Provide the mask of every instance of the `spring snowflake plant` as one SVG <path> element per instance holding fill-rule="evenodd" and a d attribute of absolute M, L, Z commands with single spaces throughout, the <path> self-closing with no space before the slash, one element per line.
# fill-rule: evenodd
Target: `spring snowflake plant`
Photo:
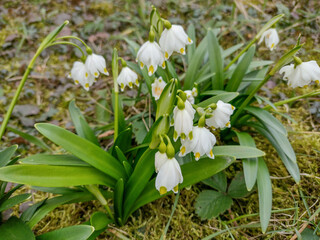
<path fill-rule="evenodd" d="M 297 99 L 319 94 L 319 91 L 289 99 L 260 108 L 255 103 L 262 98 L 257 93 L 270 77 L 280 70 L 285 73 L 284 78 L 292 86 L 301 86 L 320 79 L 318 65 L 314 62 L 302 63 L 295 55 L 302 46 L 299 40 L 295 47 L 287 52 L 272 67 L 270 61 L 254 61 L 255 43 L 263 37 L 271 51 L 278 42 L 275 30 L 275 25 L 283 15 L 278 15 L 265 24 L 252 41 L 236 54 L 243 44 L 236 45 L 228 49 L 223 49 L 219 44 L 219 33 L 216 29 L 207 31 L 206 36 L 200 41 L 196 40 L 194 28 L 191 24 L 186 34 L 182 26 L 172 24 L 161 16 L 155 8 L 151 11 L 149 37 L 137 52 L 136 62 L 127 62 L 119 56 L 115 48 L 112 54 L 112 74 L 114 82 L 113 98 L 114 122 L 114 144 L 109 150 L 100 144 L 96 136 L 99 132 L 111 128 L 107 126 L 91 129 L 73 100 L 69 103 L 69 110 L 77 135 L 53 124 L 41 123 L 35 125 L 36 129 L 44 136 L 65 150 L 65 154 L 37 154 L 21 159 L 19 164 L 0 168 L 0 180 L 34 186 L 34 189 L 57 194 L 50 204 L 46 202 L 34 209 L 34 213 L 27 223 L 32 227 L 50 211 L 62 204 L 87 201 L 97 198 L 105 208 L 107 213 L 98 212 L 91 217 L 91 224 L 96 228 L 92 236 L 97 236 L 111 224 L 122 225 L 126 223 L 131 214 L 142 206 L 168 194 L 179 192 L 183 188 L 204 180 L 229 167 L 237 158 L 242 162 L 246 189 L 251 190 L 256 184 L 259 194 L 261 228 L 265 233 L 271 215 L 272 199 L 271 183 L 268 169 L 263 157 L 264 153 L 256 147 L 248 127 L 266 137 L 275 148 L 287 169 L 297 183 L 301 180 L 295 154 L 288 140 L 286 129 L 268 110 Z M 151 97 L 154 111 L 150 113 L 155 122 L 140 144 L 132 145 L 133 132 L 130 119 L 125 120 L 119 95 L 119 85 L 122 91 L 139 85 L 138 77 L 141 85 L 145 84 Z M 88 90 L 100 74 L 108 74 L 105 61 L 102 56 L 96 55 L 81 39 L 75 38 L 82 42 L 86 48 L 87 56 L 83 53 L 82 59 L 74 64 L 71 75 L 75 83 Z M 45 39 L 41 45 L 36 56 L 46 47 L 58 44 L 70 44 L 81 49 L 77 44 L 62 40 L 76 37 L 68 36 L 55 38 L 64 26 L 62 25 Z M 18 90 L 1 127 L 1 138 L 19 94 Z M 185 72 L 176 72 L 174 66 L 179 64 L 180 55 L 185 55 L 186 65 Z M 21 89 L 34 63 L 35 56 L 23 79 Z M 120 61 L 123 67 L 119 75 L 119 66 Z M 296 79 L 296 73 L 301 75 L 301 79 Z M 93 225 L 94 221 L 105 224 Z M 214 217 L 209 213 L 205 218 Z M 292 61 L 292 65 L 282 67 Z"/>

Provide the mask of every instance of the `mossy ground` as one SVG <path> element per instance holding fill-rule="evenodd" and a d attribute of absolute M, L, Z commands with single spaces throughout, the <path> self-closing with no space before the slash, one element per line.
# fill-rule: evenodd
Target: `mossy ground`
<path fill-rule="evenodd" d="M 4 1 L 0 9 L 0 44 L 2 48 L 0 55 L 1 70 L 0 75 L 0 113 L 4 113 L 16 89 L 25 67 L 40 41 L 51 28 L 67 18 L 72 19 L 71 23 L 66 30 L 67 34 L 76 34 L 89 41 L 94 50 L 100 50 L 110 64 L 111 50 L 115 46 L 119 49 L 122 56 L 130 56 L 130 49 L 126 42 L 113 36 L 126 37 L 141 44 L 148 34 L 147 16 L 151 3 L 140 4 L 120 1 L 98 1 L 94 2 L 77 0 L 69 1 L 60 1 L 32 1 L 22 4 L 18 1 Z M 293 104 L 280 107 L 281 112 L 289 115 L 295 122 L 276 115 L 285 125 L 289 133 L 289 138 L 297 154 L 297 159 L 301 173 L 301 182 L 298 186 L 288 173 L 272 146 L 257 134 L 255 138 L 258 148 L 266 152 L 266 161 L 272 178 L 273 196 L 273 210 L 290 209 L 282 212 L 273 213 L 268 231 L 273 232 L 263 236 L 259 228 L 240 228 L 222 234 L 215 239 L 231 239 L 231 232 L 235 239 L 290 239 L 294 233 L 293 228 L 299 229 L 319 207 L 320 176 L 319 172 L 320 146 L 319 119 L 309 113 L 310 105 L 319 100 L 319 96 L 307 100 L 301 100 Z M 187 25 L 192 22 L 196 25 L 198 39 L 203 36 L 206 28 L 221 27 L 224 34 L 220 41 L 225 48 L 242 41 L 249 40 L 268 17 L 283 12 L 287 15 L 279 25 L 281 42 L 276 52 L 270 53 L 263 45 L 258 48 L 257 56 L 262 59 L 277 59 L 288 47 L 293 46 L 299 33 L 304 34 L 302 39 L 306 44 L 300 55 L 303 60 L 319 59 L 319 7 L 317 1 L 299 1 L 292 3 L 273 1 L 251 1 L 246 4 L 240 4 L 237 9 L 232 1 L 214 3 L 189 1 L 176 3 L 168 0 L 165 4 L 154 3 L 164 15 L 175 23 Z M 112 87 L 112 78 L 101 78 L 88 93 L 71 83 L 66 77 L 78 53 L 70 48 L 61 47 L 46 51 L 38 61 L 22 93 L 19 104 L 33 104 L 39 107 L 39 113 L 30 118 L 39 118 L 41 114 L 47 112 L 53 107 L 57 112 L 45 120 L 73 130 L 67 110 L 68 102 L 74 98 L 88 118 L 91 124 L 100 124 L 95 117 L 94 105 L 99 98 L 96 90 L 107 89 L 108 97 Z M 200 239 L 216 232 L 226 229 L 223 223 L 244 215 L 248 216 L 227 224 L 229 228 L 259 222 L 259 215 L 251 215 L 259 212 L 257 191 L 243 199 L 235 200 L 232 208 L 216 219 L 202 221 L 195 213 L 195 198 L 205 186 L 198 184 L 182 191 L 167 234 L 167 239 Z M 125 226 L 118 228 L 113 226 L 99 238 L 103 239 L 159 239 L 170 216 L 175 196 L 171 195 L 144 206 L 134 213 Z M 87 203 L 72 204 L 59 207 L 46 216 L 34 229 L 37 234 L 63 227 L 82 223 L 87 220 L 93 212 L 102 208 L 97 201 Z M 312 90 L 315 86 L 293 91 L 275 77 L 272 81 L 276 83 L 276 87 L 263 92 L 273 101 L 305 93 Z M 41 150 L 9 132 L 4 139 L 7 145 L 19 143 L 19 154 L 24 156 L 41 152 Z M 9 125 L 37 134 L 32 127 L 23 125 L 18 117 L 13 117 Z M 35 202 L 47 197 L 47 193 L 35 192 L 33 198 Z M 231 173 L 241 169 L 241 163 L 237 162 L 226 171 Z M 146 98 L 134 107 L 142 111 L 148 102 Z M 127 115 L 133 114 L 129 107 L 125 107 Z M 59 151 L 57 147 L 50 143 L 54 150 Z M 314 223 L 319 224 L 316 217 Z M 16 207 L 14 214 L 19 212 Z M 21 191 L 31 191 L 27 188 Z"/>

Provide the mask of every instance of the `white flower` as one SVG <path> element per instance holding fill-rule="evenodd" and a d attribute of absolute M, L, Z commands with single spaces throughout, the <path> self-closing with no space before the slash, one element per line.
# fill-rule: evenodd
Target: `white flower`
<path fill-rule="evenodd" d="M 158 44 L 159 43 L 147 41 L 142 45 L 137 54 L 137 59 L 140 63 L 140 68 L 142 69 L 146 64 L 147 68 L 149 77 L 150 76 L 154 73 L 156 72 L 158 66 L 160 66 L 165 69 L 165 64 L 164 55 L 161 49 Z"/>
<path fill-rule="evenodd" d="M 163 81 L 162 77 L 157 78 L 159 79 L 155 79 L 154 83 L 151 84 L 152 90 L 152 96 L 156 99 L 154 100 L 158 100 L 160 97 L 162 92 L 166 85 L 167 84 Z"/>
<path fill-rule="evenodd" d="M 292 87 L 292 88 L 301 87 L 308 85 L 312 81 L 316 81 L 314 82 L 319 83 L 320 77 L 320 70 L 319 66 L 315 60 L 307 62 L 302 62 L 301 64 L 294 66 L 294 64 L 292 64 L 282 67 L 279 72 L 282 74 L 284 73 L 283 79 L 288 81 L 288 85 Z"/>
<path fill-rule="evenodd" d="M 168 159 L 170 158 L 165 158 L 167 159 L 163 162 L 161 167 L 157 175 L 155 184 L 156 188 L 160 193 L 162 195 L 171 190 L 176 193 L 178 192 L 178 184 L 183 182 L 183 177 L 182 175 L 180 166 L 176 159 L 174 158 Z"/>
<path fill-rule="evenodd" d="M 89 72 L 97 78 L 99 76 L 99 72 L 104 74 L 108 76 L 109 74 L 106 68 L 106 62 L 104 58 L 100 55 L 94 54 L 93 53 L 89 55 L 88 54 L 85 64 Z"/>
<path fill-rule="evenodd" d="M 192 131 L 193 126 L 193 122 L 195 111 L 189 101 L 185 101 L 184 103 L 184 107 L 183 109 L 179 109 L 178 105 L 174 108 L 173 115 L 174 135 L 174 141 L 178 140 L 179 135 L 183 140 L 187 138 L 191 139 L 193 138 Z"/>
<path fill-rule="evenodd" d="M 217 106 L 216 109 L 212 111 L 213 116 L 207 119 L 206 118 L 206 123 L 209 127 L 218 128 L 230 127 L 230 117 L 233 113 L 235 108 L 230 104 L 228 103 L 224 103 L 224 102 L 220 100 L 217 102 Z"/>
<path fill-rule="evenodd" d="M 193 98 L 196 97 L 198 94 L 197 88 L 194 87 L 192 90 L 187 90 L 183 92 L 185 92 L 187 96 L 187 100 L 192 104 L 194 104 L 195 99 Z"/>
<path fill-rule="evenodd" d="M 84 89 L 88 91 L 90 86 L 92 85 L 95 79 L 93 75 L 89 72 L 84 63 L 77 61 L 73 63 L 73 65 L 70 76 L 74 81 L 76 84 L 80 84 Z"/>
<path fill-rule="evenodd" d="M 203 127 L 195 126 L 197 127 L 193 127 L 193 138 L 192 140 L 188 140 L 182 141 L 182 147 L 181 145 L 179 156 L 181 156 L 182 157 L 191 152 L 193 152 L 196 160 L 199 160 L 201 156 L 205 154 L 210 158 L 214 159 L 214 155 L 213 154 L 212 149 L 216 142 L 216 138 L 215 137 L 209 130 L 204 127 Z"/>
<path fill-rule="evenodd" d="M 155 158 L 155 169 L 157 173 L 158 173 L 160 169 L 164 162 L 165 163 L 168 159 L 167 154 L 165 153 L 161 153 L 159 150 L 157 153 L 156 151 Z"/>
<path fill-rule="evenodd" d="M 195 99 L 194 98 L 191 90 L 185 90 L 187 91 L 183 91 L 186 93 L 187 99 L 191 104 L 194 104 Z"/>
<path fill-rule="evenodd" d="M 265 44 L 270 50 L 271 52 L 274 49 L 279 42 L 279 37 L 277 32 L 275 28 L 271 28 L 269 29 L 263 33 L 258 43 L 259 45 L 265 38 Z"/>
<path fill-rule="evenodd" d="M 192 41 L 185 32 L 181 25 L 172 25 L 170 29 L 166 29 L 163 31 L 159 40 L 160 48 L 164 51 L 166 60 L 172 55 L 173 51 L 180 53 L 184 55 L 185 53 L 185 46 L 193 43 L 192 42 Z"/>
<path fill-rule="evenodd" d="M 117 79 L 117 83 L 119 84 L 122 91 L 124 90 L 125 86 L 132 88 L 133 84 L 133 83 L 137 86 L 139 86 L 138 77 L 138 75 L 132 70 L 128 67 L 123 67 Z"/>

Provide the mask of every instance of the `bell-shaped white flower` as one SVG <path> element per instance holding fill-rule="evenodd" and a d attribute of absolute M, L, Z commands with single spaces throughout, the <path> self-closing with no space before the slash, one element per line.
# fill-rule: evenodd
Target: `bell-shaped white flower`
<path fill-rule="evenodd" d="M 140 66 L 141 70 L 146 64 L 147 68 L 149 77 L 150 76 L 155 73 L 159 65 L 160 66 L 165 69 L 165 64 L 164 55 L 159 45 L 154 40 L 153 42 L 147 41 L 140 48 L 137 54 L 137 60 L 135 60 L 140 62 Z"/>
<path fill-rule="evenodd" d="M 193 122 L 195 111 L 192 106 L 190 102 L 186 100 L 184 103 L 179 97 L 178 104 L 179 105 L 175 107 L 173 113 L 173 117 L 174 135 L 173 137 L 175 142 L 177 140 L 179 136 L 180 136 L 182 140 L 186 139 L 187 138 L 192 139 L 193 137 L 192 131 L 193 127 Z"/>
<path fill-rule="evenodd" d="M 319 84 L 320 76 L 320 70 L 319 66 L 316 61 L 312 60 L 314 61 L 302 62 L 295 66 L 295 64 L 292 64 L 282 67 L 279 72 L 282 74 L 284 73 L 283 79 L 288 81 L 288 85 L 292 87 L 293 88 L 299 87 L 303 87 L 311 83 L 311 81 L 314 81 Z"/>
<path fill-rule="evenodd" d="M 193 139 L 191 140 L 186 139 L 188 140 L 181 141 L 182 144 L 179 155 L 180 156 L 182 157 L 191 152 L 193 152 L 196 160 L 199 160 L 201 156 L 205 154 L 210 158 L 214 159 L 214 155 L 212 151 L 212 149 L 216 142 L 216 138 L 215 137 L 209 130 L 204 127 L 195 126 L 197 127 L 193 127 Z"/>
<path fill-rule="evenodd" d="M 213 116 L 207 119 L 206 118 L 206 123 L 209 127 L 216 128 L 221 128 L 230 127 L 230 116 L 233 114 L 235 107 L 228 103 L 224 103 L 223 101 L 219 100 L 216 105 L 216 109 L 212 111 Z"/>
<path fill-rule="evenodd" d="M 165 160 L 164 159 L 157 175 L 155 185 L 156 189 L 160 192 L 161 195 L 166 193 L 172 190 L 173 192 L 177 193 L 178 191 L 178 184 L 183 182 L 183 177 L 181 171 L 180 165 L 179 164 L 175 158 L 168 158 L 168 156 Z"/>
<path fill-rule="evenodd" d="M 152 90 L 152 96 L 156 99 L 154 100 L 158 100 L 160 97 L 162 92 L 166 85 L 167 84 L 163 81 L 162 77 L 157 78 L 159 79 L 155 79 L 154 83 L 151 84 Z"/>
<path fill-rule="evenodd" d="M 166 61 L 170 56 L 171 56 L 174 51 L 184 55 L 185 53 L 185 46 L 191 44 L 192 44 L 193 41 L 188 36 L 185 32 L 182 26 L 178 25 L 172 25 L 171 27 L 167 29 L 167 28 L 163 31 L 159 40 L 159 43 L 161 48 L 164 52 Z"/>
<path fill-rule="evenodd" d="M 271 28 L 269 29 L 263 33 L 258 43 L 259 45 L 263 40 L 263 39 L 265 40 L 265 44 L 269 49 L 270 51 L 274 51 L 273 50 L 279 42 L 279 37 L 277 32 L 275 28 Z"/>
<path fill-rule="evenodd" d="M 197 88 L 194 87 L 192 90 L 188 90 L 184 91 L 185 95 L 186 93 L 187 99 L 191 104 L 194 104 L 195 99 L 193 98 L 196 97 L 198 94 Z"/>
<path fill-rule="evenodd" d="M 89 72 L 85 64 L 81 62 L 77 61 L 76 62 L 75 61 L 71 70 L 71 74 L 70 75 L 76 84 L 80 84 L 84 89 L 88 91 L 90 86 L 92 85 L 95 79 L 93 75 Z"/>
<path fill-rule="evenodd" d="M 187 99 L 191 104 L 194 104 L 195 99 L 194 98 L 191 90 L 187 90 L 183 92 L 186 93 Z"/>
<path fill-rule="evenodd" d="M 117 82 L 119 85 L 122 91 L 124 90 L 125 86 L 127 86 L 131 88 L 133 87 L 133 83 L 134 84 L 137 86 L 139 86 L 138 75 L 132 70 L 128 67 L 126 66 L 124 67 L 123 67 L 119 75 L 118 74 Z"/>
<path fill-rule="evenodd" d="M 96 78 L 99 76 L 99 72 L 108 76 L 109 74 L 106 68 L 106 62 L 104 58 L 100 55 L 98 55 L 93 53 L 88 55 L 86 60 L 85 63 L 86 66 L 89 72 Z"/>
<path fill-rule="evenodd" d="M 159 150 L 157 153 L 156 151 L 155 158 L 155 169 L 157 173 L 158 173 L 161 167 L 168 159 L 167 155 L 164 151 L 164 153 L 161 153 Z"/>

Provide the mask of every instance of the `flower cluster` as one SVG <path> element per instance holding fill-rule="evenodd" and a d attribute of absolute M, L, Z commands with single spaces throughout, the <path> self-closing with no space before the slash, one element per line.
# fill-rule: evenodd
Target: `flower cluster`
<path fill-rule="evenodd" d="M 95 79 L 99 77 L 100 73 L 101 73 L 108 76 L 109 74 L 106 68 L 106 62 L 104 58 L 100 55 L 94 54 L 91 50 L 87 50 L 90 54 L 86 57 L 85 63 L 78 61 L 74 62 L 71 72 L 70 77 L 74 80 L 75 84 L 80 84 L 84 89 L 88 91 L 90 86 L 94 83 Z"/>

